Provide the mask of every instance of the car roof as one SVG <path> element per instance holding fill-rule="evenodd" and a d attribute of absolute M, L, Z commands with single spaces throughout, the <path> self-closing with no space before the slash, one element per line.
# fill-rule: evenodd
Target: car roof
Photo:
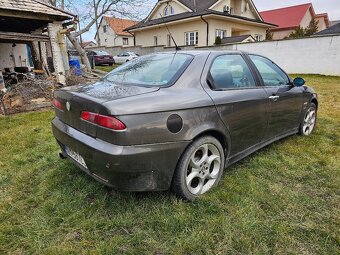
<path fill-rule="evenodd" d="M 201 55 L 204 54 L 204 55 L 212 53 L 229 54 L 237 53 L 242 54 L 247 54 L 247 53 L 242 51 L 236 50 L 184 50 L 180 50 L 176 52 L 178 53 L 183 54 L 197 55 Z M 173 51 L 168 51 L 166 52 L 160 52 L 156 54 L 168 53 L 172 53 L 170 54 L 176 53 Z"/>

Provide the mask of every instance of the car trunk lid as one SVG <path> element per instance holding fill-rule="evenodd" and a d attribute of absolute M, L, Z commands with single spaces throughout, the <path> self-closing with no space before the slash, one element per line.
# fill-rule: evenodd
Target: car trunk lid
<path fill-rule="evenodd" d="M 157 91 L 160 88 L 150 88 L 134 86 L 127 86 L 117 85 L 110 82 L 101 81 L 93 84 L 71 87 L 58 90 L 54 93 L 54 97 L 61 103 L 62 110 L 57 109 L 56 112 L 59 119 L 68 125 L 84 133 L 93 137 L 96 137 L 97 133 L 97 126 L 81 119 L 81 114 L 83 111 L 87 111 L 104 115 L 109 115 L 109 109 L 102 105 L 106 102 L 121 99 L 123 98 L 136 96 Z"/>

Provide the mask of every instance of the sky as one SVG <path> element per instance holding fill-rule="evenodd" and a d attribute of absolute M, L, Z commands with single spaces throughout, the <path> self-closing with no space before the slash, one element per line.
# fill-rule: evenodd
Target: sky
<path fill-rule="evenodd" d="M 329 14 L 330 20 L 340 20 L 340 0 L 287 0 L 283 1 L 267 0 L 253 0 L 258 10 L 261 11 L 279 8 L 289 6 L 308 3 L 310 1 L 313 5 L 316 13 L 323 13 L 325 12 Z M 153 4 L 157 3 L 157 0 L 149 0 L 145 7 L 141 11 L 141 19 L 148 15 L 148 14 L 151 9 Z M 90 32 L 89 32 L 83 36 L 84 40 L 93 40 L 95 32 L 95 30 L 93 27 Z"/>

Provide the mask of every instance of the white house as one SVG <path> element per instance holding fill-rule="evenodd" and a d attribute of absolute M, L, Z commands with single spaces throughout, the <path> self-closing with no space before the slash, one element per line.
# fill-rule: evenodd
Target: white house
<path fill-rule="evenodd" d="M 113 17 L 104 16 L 100 22 L 99 28 L 96 34 L 95 39 L 97 40 L 98 46 L 114 47 L 115 46 L 134 46 L 134 39 L 133 35 L 128 32 L 124 31 L 127 28 L 134 25 L 138 22 L 132 20 L 115 18 Z"/>

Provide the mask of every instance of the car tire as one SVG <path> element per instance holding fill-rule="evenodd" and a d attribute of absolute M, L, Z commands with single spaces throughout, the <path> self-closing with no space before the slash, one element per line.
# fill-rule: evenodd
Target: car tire
<path fill-rule="evenodd" d="M 204 136 L 194 141 L 185 151 L 182 155 L 178 163 L 172 180 L 171 189 L 180 197 L 186 200 L 191 201 L 195 200 L 196 198 L 205 193 L 218 184 L 223 173 L 224 168 L 225 156 L 223 148 L 220 142 L 212 136 Z"/>
<path fill-rule="evenodd" d="M 315 104 L 311 102 L 307 108 L 306 112 L 302 121 L 299 128 L 299 135 L 306 136 L 307 136 L 311 135 L 314 130 L 316 126 L 317 118 L 317 108 Z"/>

